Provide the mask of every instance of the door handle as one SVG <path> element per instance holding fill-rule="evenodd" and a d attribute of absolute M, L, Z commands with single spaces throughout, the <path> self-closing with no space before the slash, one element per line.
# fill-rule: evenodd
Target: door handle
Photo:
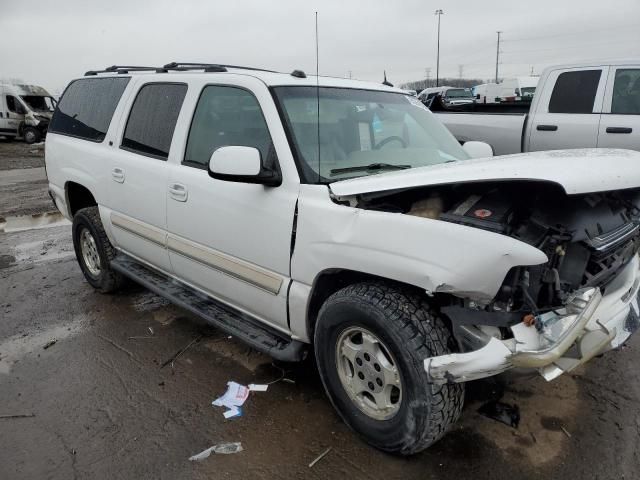
<path fill-rule="evenodd" d="M 606 133 L 623 134 L 628 134 L 632 133 L 632 128 L 628 127 L 607 127 L 606 129 Z"/>
<path fill-rule="evenodd" d="M 539 131 L 556 131 L 558 130 L 558 126 L 556 125 L 537 125 L 536 129 Z"/>
<path fill-rule="evenodd" d="M 182 202 L 186 202 L 188 198 L 188 192 L 185 186 L 179 183 L 175 183 L 170 185 L 168 189 L 171 196 L 174 200 Z"/>
<path fill-rule="evenodd" d="M 125 179 L 125 175 L 123 170 L 120 168 L 118 168 L 117 167 L 113 169 L 111 173 L 114 180 L 115 181 L 119 183 L 123 183 Z"/>

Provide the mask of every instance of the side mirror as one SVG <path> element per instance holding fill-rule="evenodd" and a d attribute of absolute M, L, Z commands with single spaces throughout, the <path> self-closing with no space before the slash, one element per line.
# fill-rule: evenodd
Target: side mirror
<path fill-rule="evenodd" d="M 463 148 L 471 158 L 483 158 L 492 157 L 494 154 L 492 147 L 488 144 L 484 142 L 474 141 L 468 141 L 463 144 Z"/>
<path fill-rule="evenodd" d="M 261 184 L 269 186 L 277 186 L 281 184 L 281 176 L 278 171 L 262 166 L 260 151 L 256 148 L 243 146 L 225 146 L 217 149 L 212 153 L 209 163 L 209 175 L 213 178 L 227 181 L 245 183 Z"/>

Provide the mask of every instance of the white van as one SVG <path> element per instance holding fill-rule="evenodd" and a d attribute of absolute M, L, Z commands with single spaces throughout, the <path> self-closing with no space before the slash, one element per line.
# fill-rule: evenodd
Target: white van
<path fill-rule="evenodd" d="M 0 84 L 0 135 L 13 138 L 22 137 L 27 144 L 38 143 L 45 135 L 56 103 L 52 96 L 43 87 L 32 85 L 16 85 Z"/>
<path fill-rule="evenodd" d="M 504 79 L 501 83 L 489 83 L 476 86 L 472 89 L 474 95 L 478 103 L 498 103 L 508 101 L 530 101 L 535 92 L 539 77 L 516 77 Z"/>

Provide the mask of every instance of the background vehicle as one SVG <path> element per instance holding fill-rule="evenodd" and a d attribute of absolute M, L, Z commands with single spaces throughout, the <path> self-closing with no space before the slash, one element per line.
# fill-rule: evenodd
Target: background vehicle
<path fill-rule="evenodd" d="M 45 153 L 50 192 L 59 210 L 70 220 L 76 257 L 87 281 L 101 292 L 117 291 L 125 275 L 278 360 L 297 361 L 312 349 L 326 393 L 342 419 L 369 443 L 386 451 L 411 454 L 436 442 L 460 416 L 464 397 L 464 381 L 495 375 L 513 367 L 534 368 L 549 380 L 624 342 L 638 327 L 640 169 L 640 153 L 621 151 L 548 152 L 492 159 L 488 145 L 470 141 L 462 147 L 418 99 L 388 86 L 334 78 L 309 78 L 300 70 L 287 74 L 220 65 L 171 63 L 161 67 L 113 67 L 73 81 L 62 96 L 51 123 Z"/>
<path fill-rule="evenodd" d="M 21 137 L 29 144 L 38 142 L 45 136 L 55 105 L 55 100 L 44 88 L 33 85 L 6 85 L 0 85 L 0 135 L 16 138 Z"/>
<path fill-rule="evenodd" d="M 538 77 L 516 77 L 514 78 L 507 78 L 498 84 L 494 83 L 490 83 L 478 85 L 472 88 L 472 94 L 478 103 L 494 103 L 520 101 L 531 101 L 535 91 L 538 81 Z"/>
<path fill-rule="evenodd" d="M 418 97 L 428 108 L 436 96 L 440 96 L 446 105 L 453 106 L 471 104 L 475 102 L 470 89 L 444 86 L 439 87 L 432 87 L 422 90 L 418 96 Z"/>
<path fill-rule="evenodd" d="M 640 150 L 640 59 L 609 62 L 554 66 L 545 70 L 542 74 L 530 107 L 525 104 L 504 110 L 497 106 L 476 104 L 468 107 L 468 111 L 437 111 L 438 117 L 460 142 L 471 140 L 483 141 L 490 144 L 497 155 L 534 151 L 587 147 L 622 148 Z"/>

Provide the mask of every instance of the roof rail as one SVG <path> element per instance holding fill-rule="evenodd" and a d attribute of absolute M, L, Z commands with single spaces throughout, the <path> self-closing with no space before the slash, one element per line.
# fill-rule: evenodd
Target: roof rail
<path fill-rule="evenodd" d="M 180 62 L 170 62 L 162 67 L 168 70 L 177 70 L 181 71 L 186 70 L 198 70 L 202 69 L 208 72 L 223 72 L 230 68 L 237 69 L 277 73 L 275 71 L 255 67 L 221 64 L 196 63 Z"/>
<path fill-rule="evenodd" d="M 165 73 L 168 71 L 163 68 L 153 67 L 137 66 L 133 66 L 113 65 L 102 70 L 91 70 L 86 72 L 83 76 L 94 76 L 101 73 L 109 73 L 126 74 L 130 72 L 137 71 L 154 71 L 160 73 Z"/>

